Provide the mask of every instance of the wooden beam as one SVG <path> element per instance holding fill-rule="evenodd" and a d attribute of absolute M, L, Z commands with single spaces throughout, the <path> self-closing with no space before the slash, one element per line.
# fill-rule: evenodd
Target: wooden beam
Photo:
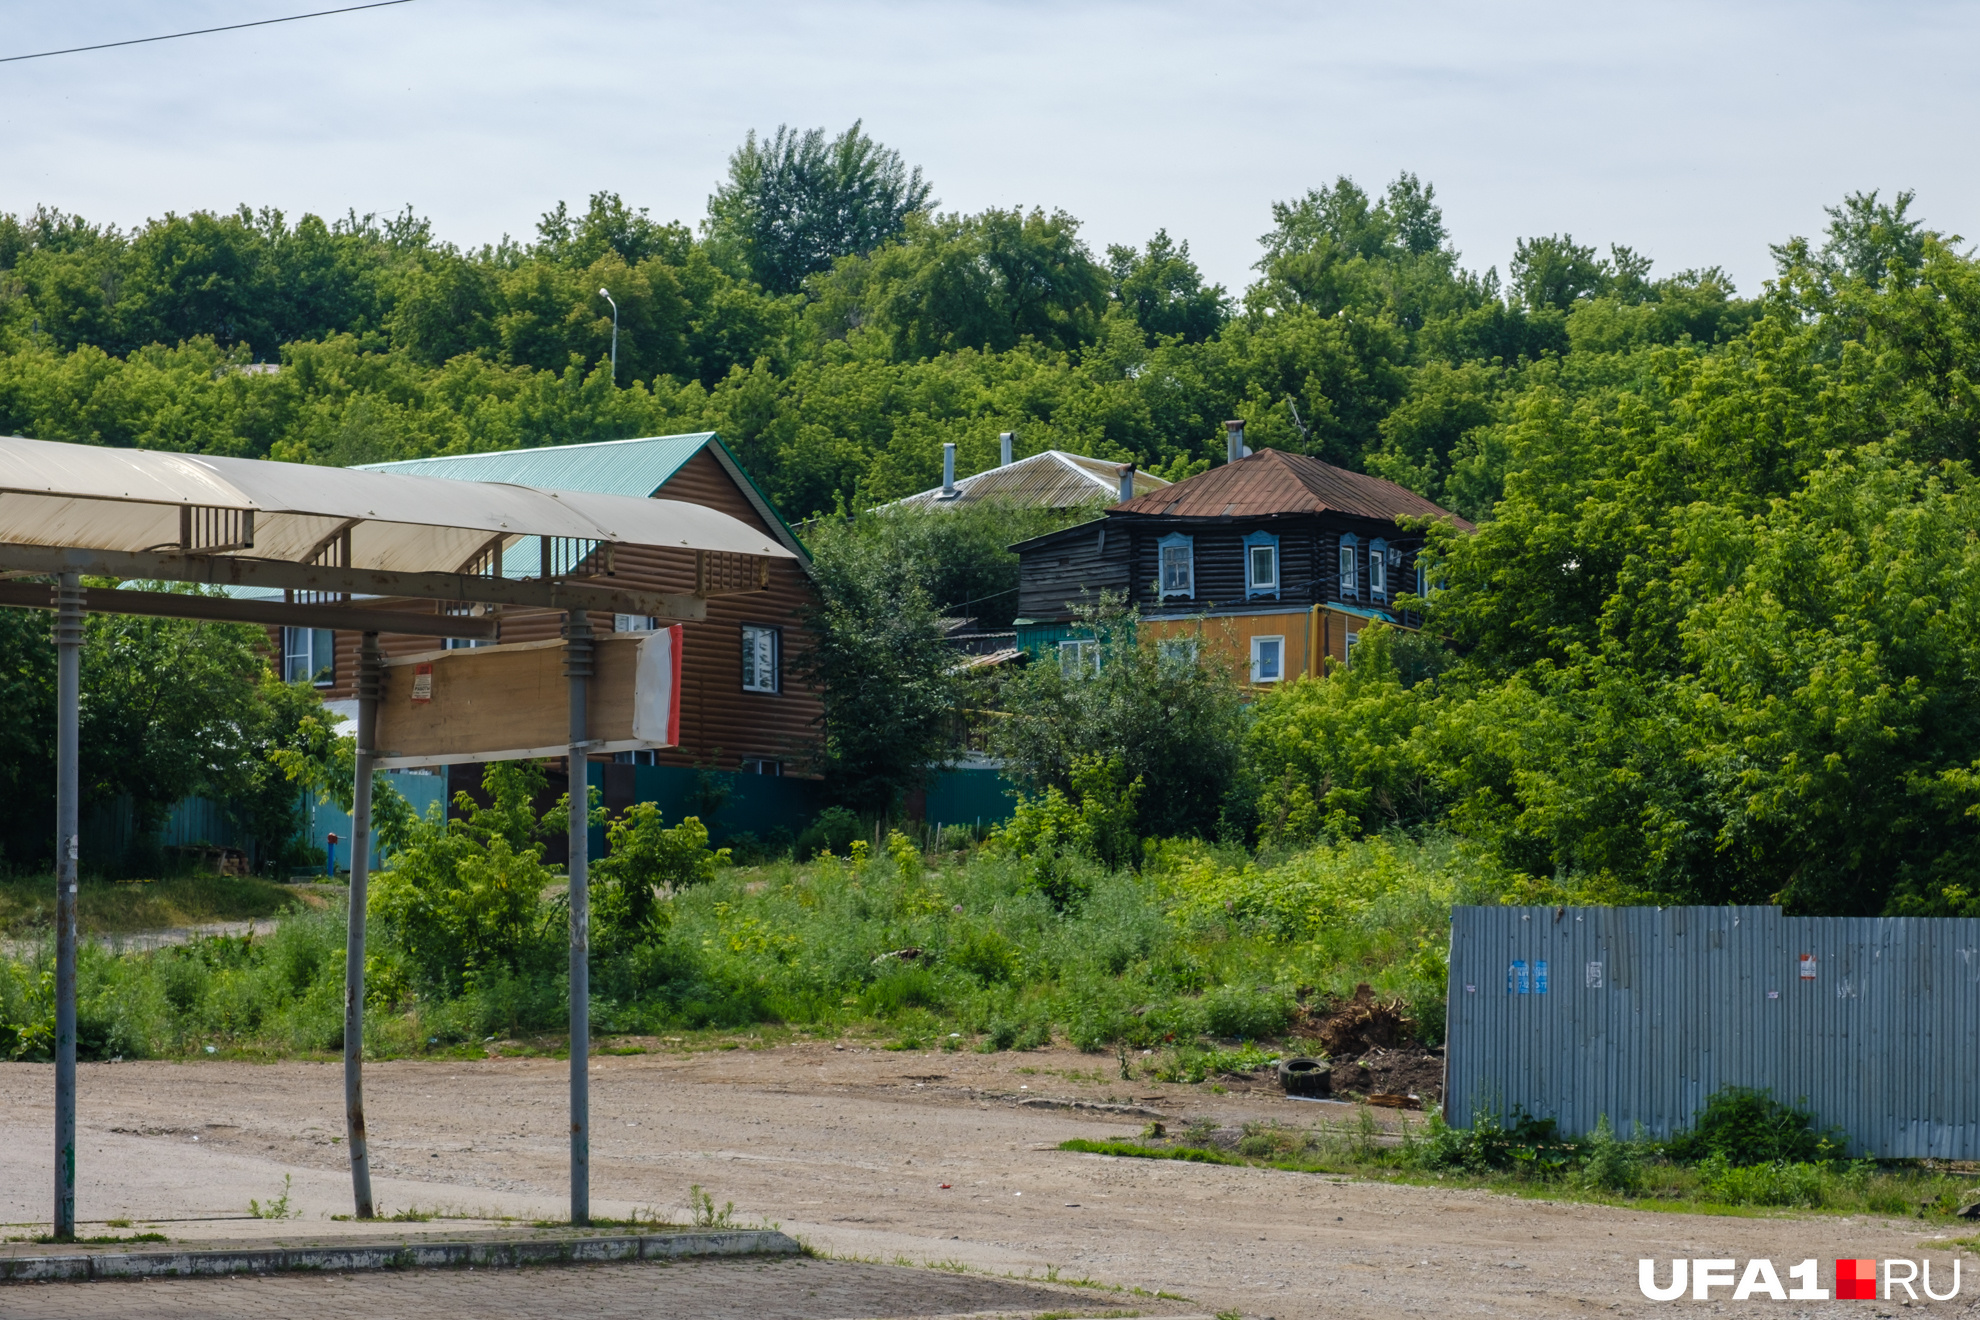
<path fill-rule="evenodd" d="M 100 588 L 85 588 L 83 609 L 90 612 L 185 618 L 273 626 L 291 626 L 490 640 L 498 636 L 497 621 L 491 617 L 448 616 L 324 604 L 301 604 Z M 0 581 L 0 606 L 55 609 L 54 589 L 51 585 Z"/>
<path fill-rule="evenodd" d="M 706 619 L 706 601 L 693 596 L 577 584 L 562 580 L 540 581 L 499 579 L 444 572 L 400 572 L 305 564 L 227 554 L 195 555 L 0 544 L 0 570 L 51 574 L 65 572 L 130 580 L 163 580 L 319 592 L 499 604 L 518 607 L 623 613 L 689 621 Z"/>

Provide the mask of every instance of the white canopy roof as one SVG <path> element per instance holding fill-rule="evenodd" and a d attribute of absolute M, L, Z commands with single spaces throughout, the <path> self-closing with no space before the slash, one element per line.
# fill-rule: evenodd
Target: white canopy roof
<path fill-rule="evenodd" d="M 246 558 L 307 563 L 331 540 L 350 531 L 352 568 L 396 572 L 459 572 L 500 533 L 508 545 L 528 535 L 783 558 L 794 557 L 773 537 L 714 509 L 676 501 L 369 472 L 339 468 L 0 437 L 0 543 L 129 552 L 177 548 L 182 506 L 253 511 L 253 548 L 232 552 Z"/>

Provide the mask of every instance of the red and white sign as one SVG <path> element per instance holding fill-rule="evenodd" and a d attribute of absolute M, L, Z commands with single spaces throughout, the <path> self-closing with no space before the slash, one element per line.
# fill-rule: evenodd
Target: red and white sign
<path fill-rule="evenodd" d="M 1799 961 L 1799 977 L 1803 980 L 1814 980 L 1817 976 L 1817 960 L 1814 954 L 1801 954 Z"/>
<path fill-rule="evenodd" d="M 679 623 L 655 631 L 639 640 L 634 686 L 633 736 L 653 747 L 672 747 L 678 745 L 680 730 L 681 674 L 683 627 Z"/>
<path fill-rule="evenodd" d="M 414 676 L 411 691 L 411 702 L 424 704 L 432 701 L 433 665 L 429 663 L 421 663 L 414 666 Z"/>

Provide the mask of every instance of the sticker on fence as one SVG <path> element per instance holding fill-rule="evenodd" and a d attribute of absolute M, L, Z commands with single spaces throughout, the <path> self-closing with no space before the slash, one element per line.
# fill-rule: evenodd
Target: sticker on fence
<path fill-rule="evenodd" d="M 1803 980 L 1814 980 L 1817 976 L 1817 959 L 1815 955 L 1806 953 L 1799 956 L 1799 978 Z"/>
<path fill-rule="evenodd" d="M 1604 970 L 1602 961 L 1589 961 L 1585 968 L 1585 986 L 1589 989 L 1602 989 L 1604 984 Z"/>
<path fill-rule="evenodd" d="M 1507 994 L 1530 994 L 1530 988 L 1528 964 L 1525 960 L 1514 960 L 1510 965 L 1507 981 Z"/>

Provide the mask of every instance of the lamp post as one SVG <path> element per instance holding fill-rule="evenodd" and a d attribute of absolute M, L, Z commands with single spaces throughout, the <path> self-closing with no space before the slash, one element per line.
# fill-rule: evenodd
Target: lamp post
<path fill-rule="evenodd" d="M 599 291 L 600 296 L 604 297 L 612 307 L 613 313 L 613 325 L 611 349 L 611 366 L 613 383 L 616 387 L 616 364 L 618 329 L 618 310 L 616 302 L 605 288 L 601 287 Z"/>

